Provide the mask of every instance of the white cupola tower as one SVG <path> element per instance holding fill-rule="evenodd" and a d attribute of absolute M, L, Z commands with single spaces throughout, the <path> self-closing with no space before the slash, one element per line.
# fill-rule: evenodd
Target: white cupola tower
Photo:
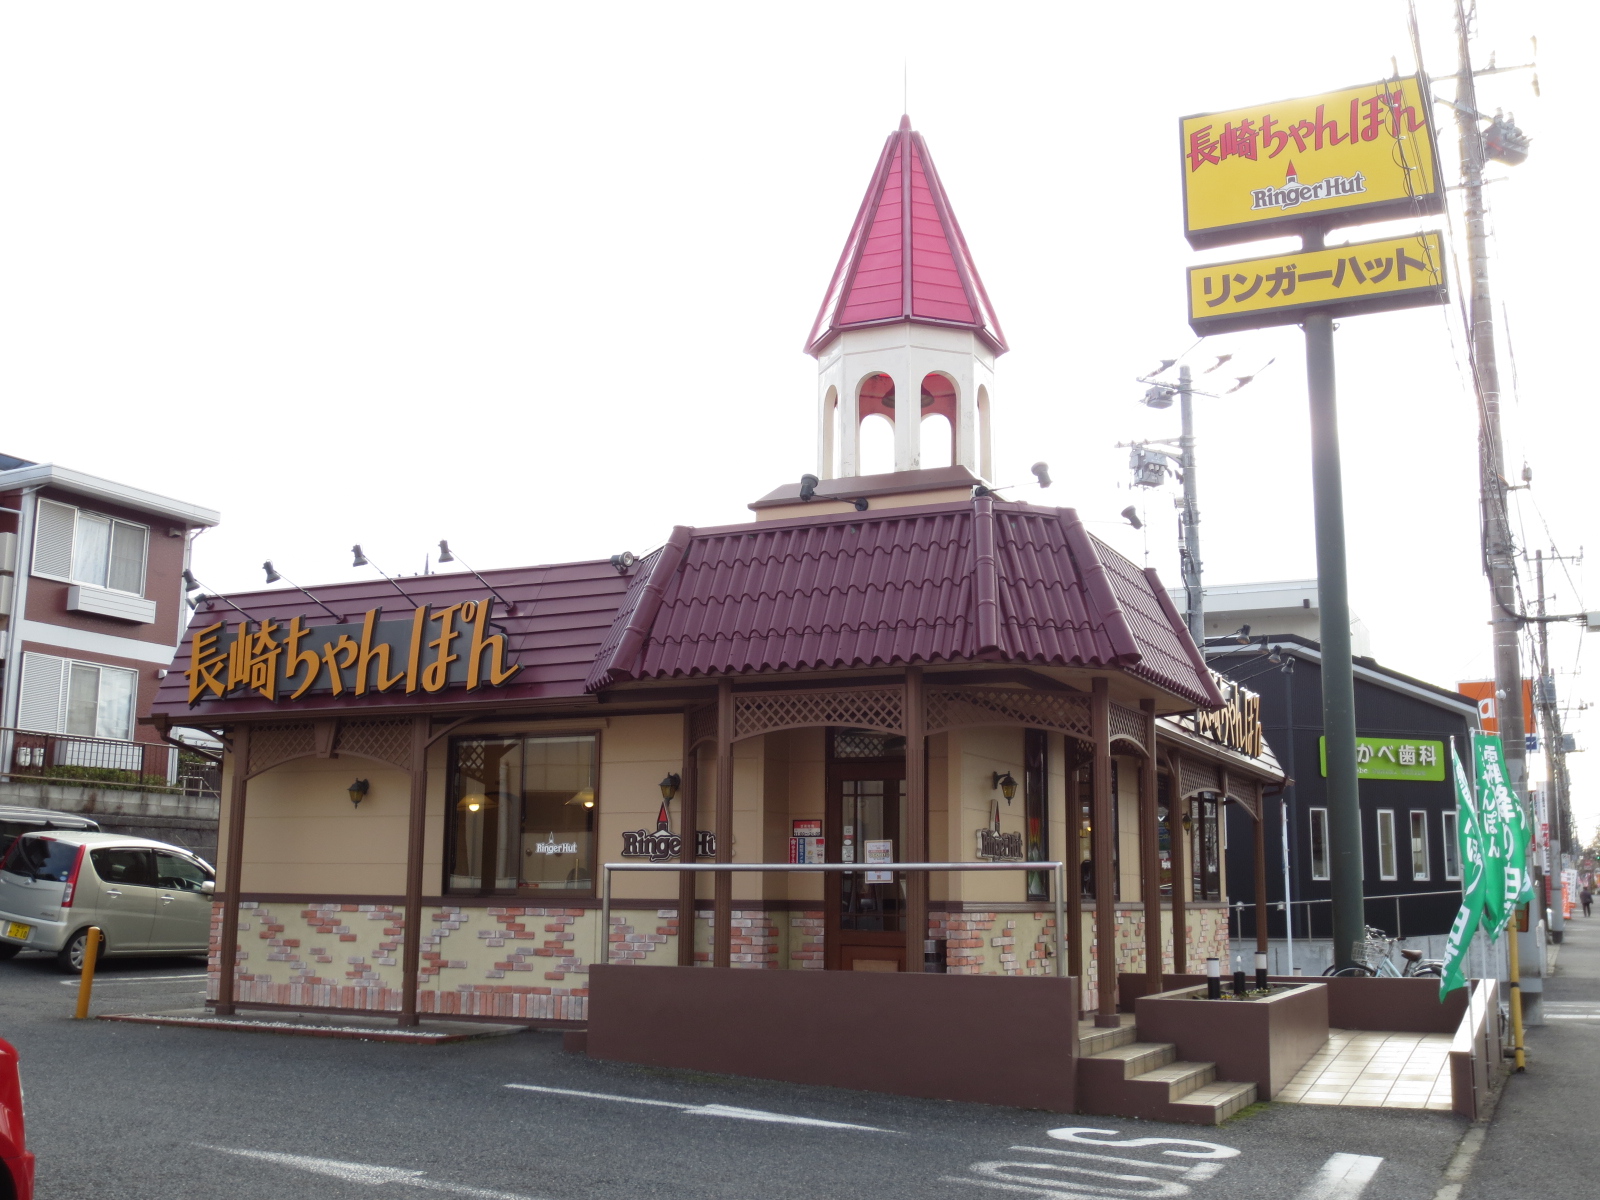
<path fill-rule="evenodd" d="M 860 433 L 862 422 L 873 416 L 885 417 L 894 425 L 895 472 L 922 470 L 927 459 L 964 468 L 983 480 L 992 480 L 990 433 L 994 362 L 1008 347 L 924 141 L 905 118 L 887 140 L 805 348 L 819 362 L 819 414 L 818 477 L 823 480 L 861 476 Z M 949 453 L 925 454 L 925 437 L 950 437 Z"/>

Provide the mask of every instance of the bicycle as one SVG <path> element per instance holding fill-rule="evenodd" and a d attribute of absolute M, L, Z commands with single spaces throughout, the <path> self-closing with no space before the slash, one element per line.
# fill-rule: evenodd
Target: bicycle
<path fill-rule="evenodd" d="M 1322 973 L 1327 977 L 1437 978 L 1442 975 L 1443 960 L 1425 960 L 1421 951 L 1401 948 L 1400 954 L 1405 963 L 1403 970 L 1395 966 L 1392 957 L 1395 940 L 1389 939 L 1384 931 L 1373 927 L 1365 927 L 1365 939 L 1352 947 L 1355 965 L 1339 968 L 1331 966 Z"/>

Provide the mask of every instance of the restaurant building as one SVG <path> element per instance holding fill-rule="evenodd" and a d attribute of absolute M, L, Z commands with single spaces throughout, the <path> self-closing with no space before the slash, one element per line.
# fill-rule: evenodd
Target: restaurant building
<path fill-rule="evenodd" d="M 202 605 L 148 719 L 213 732 L 226 744 L 222 866 L 211 996 L 217 1009 L 276 1006 L 473 1015 L 538 1023 L 585 1022 L 597 947 L 614 963 L 798 972 L 932 972 L 980 976 L 1056 976 L 1052 872 L 894 871 L 894 863 L 1066 862 L 1066 973 L 1079 979 L 1084 1011 L 1117 1025 L 1119 974 L 1159 991 L 1159 976 L 1227 951 L 1224 806 L 1259 814 L 1264 793 L 1283 782 L 1254 715 L 1221 691 L 1158 579 L 1093 537 L 1073 510 L 1004 500 L 987 489 L 995 362 L 1008 348 L 923 140 L 906 122 L 887 141 L 806 348 L 819 362 L 817 472 L 751 503 L 753 521 L 714 528 L 676 527 L 654 552 L 535 567 L 314 587 L 324 611 L 289 589 L 235 594 Z M 859 872 L 618 874 L 603 938 L 597 877 L 606 862 L 861 863 Z M 894 423 L 896 471 L 859 474 L 859 426 L 872 414 Z M 923 420 L 951 439 L 950 467 L 921 467 Z"/>

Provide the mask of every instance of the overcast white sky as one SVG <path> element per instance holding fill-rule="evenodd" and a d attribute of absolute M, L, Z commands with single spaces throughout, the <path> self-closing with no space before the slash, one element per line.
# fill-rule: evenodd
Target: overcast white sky
<path fill-rule="evenodd" d="M 1177 582 L 1170 495 L 1129 494 L 1122 439 L 1175 434 L 1176 414 L 1143 410 L 1133 376 L 1195 344 L 1184 322 L 1183 267 L 1241 252 L 1190 253 L 1180 235 L 1177 117 L 1366 82 L 1412 64 L 1403 0 L 1350 0 L 1327 6 L 1157 2 L 1138 5 L 872 4 L 278 4 L 9 5 L 0 15 L 0 157 L 7 165 L 0 285 L 1 450 L 105 475 L 222 510 L 223 525 L 198 540 L 195 572 L 214 589 L 257 587 L 264 558 L 307 585 L 352 577 L 352 542 L 390 572 L 415 572 L 441 536 L 478 568 L 646 551 L 678 524 L 737 522 L 753 498 L 814 468 L 815 365 L 800 349 L 882 143 L 901 113 L 904 63 L 913 123 L 926 135 L 1011 344 L 996 389 L 997 473 L 1004 483 L 1046 458 L 1058 482 L 1042 499 L 1077 507 L 1096 531 L 1139 559 L 1147 543 L 1115 518 L 1131 500 L 1147 506 L 1149 561 Z M 1494 288 L 1512 338 L 1502 346 L 1510 472 L 1535 471 L 1517 506 L 1525 546 L 1574 552 L 1593 537 L 1592 273 L 1569 249 L 1592 191 L 1593 5 L 1493 0 L 1476 45 L 1477 62 L 1526 63 L 1538 35 L 1542 100 L 1523 71 L 1481 79 L 1480 104 L 1511 109 L 1535 143 L 1526 166 L 1493 169 Z M 1352 595 L 1382 662 L 1445 685 L 1490 673 L 1487 595 L 1477 555 L 1476 428 L 1455 307 L 1348 319 L 1337 337 Z M 1208 583 L 1308 577 L 1314 573 L 1303 358 L 1297 329 L 1216 338 L 1192 353 L 1274 365 L 1240 395 L 1199 403 L 1203 545 Z M 1455 70 L 1448 0 L 1417 0 L 1430 72 Z M 1584 830 L 1600 821 L 1598 743 L 1572 761 Z M 1555 610 L 1584 608 L 1583 567 L 1552 573 Z M 1558 628 L 1553 659 L 1564 673 L 1581 666 L 1582 633 Z M 1590 675 L 1561 675 L 1565 701 L 1597 699 Z M 1436 107 L 1450 176 L 1456 151 L 1448 110 Z M 1595 722 L 1573 712 L 1581 747 Z"/>

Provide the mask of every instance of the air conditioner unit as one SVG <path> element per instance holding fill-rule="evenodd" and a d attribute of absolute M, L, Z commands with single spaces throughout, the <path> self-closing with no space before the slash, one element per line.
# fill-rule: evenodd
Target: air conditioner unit
<path fill-rule="evenodd" d="M 12 612 L 15 583 L 14 577 L 9 575 L 0 575 L 0 616 L 10 616 Z"/>

